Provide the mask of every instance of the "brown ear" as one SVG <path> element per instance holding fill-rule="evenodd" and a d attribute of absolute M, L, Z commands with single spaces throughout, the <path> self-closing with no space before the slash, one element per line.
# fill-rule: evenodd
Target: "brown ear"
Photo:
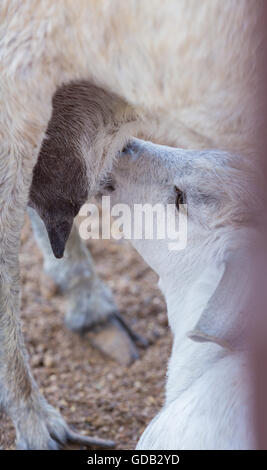
<path fill-rule="evenodd" d="M 70 234 L 73 222 L 73 219 L 69 221 L 66 220 L 61 223 L 60 223 L 53 227 L 45 227 L 47 228 L 48 236 L 50 241 L 51 247 L 56 258 L 62 258 L 64 254 L 66 243 Z"/>

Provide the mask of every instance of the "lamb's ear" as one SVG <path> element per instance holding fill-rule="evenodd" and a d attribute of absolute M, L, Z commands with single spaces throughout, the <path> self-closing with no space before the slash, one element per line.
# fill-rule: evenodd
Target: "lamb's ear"
<path fill-rule="evenodd" d="M 250 285 L 250 274 L 246 252 L 240 249 L 229 252 L 220 267 L 223 273 L 214 292 L 203 311 L 199 320 L 194 329 L 187 333 L 192 340 L 199 342 L 213 342 L 218 344 L 223 347 L 234 350 L 242 349 L 243 347 L 248 327 L 249 316 L 246 307 L 246 302 L 247 292 Z"/>

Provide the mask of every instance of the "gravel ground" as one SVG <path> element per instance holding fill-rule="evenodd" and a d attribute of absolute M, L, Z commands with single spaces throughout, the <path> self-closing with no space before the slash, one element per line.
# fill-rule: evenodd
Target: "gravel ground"
<path fill-rule="evenodd" d="M 42 271 L 42 257 L 32 236 L 29 222 L 26 221 L 22 236 L 22 247 L 21 251 L 22 313 L 23 329 L 29 353 L 32 370 L 41 390 L 52 405 L 58 408 L 69 423 L 86 434 L 115 440 L 117 449 L 133 449 L 145 427 L 155 415 L 162 405 L 164 398 L 164 385 L 168 357 L 170 353 L 171 339 L 168 327 L 165 304 L 157 288 L 157 277 L 134 250 L 127 241 L 91 241 L 88 245 L 94 258 L 99 275 L 105 280 L 112 289 L 120 312 L 132 327 L 150 341 L 150 346 L 145 350 L 140 350 L 140 359 L 129 367 L 121 366 L 92 347 L 87 336 L 83 338 L 66 330 L 63 324 L 64 312 L 64 299 L 57 293 L 55 285 Z M 15 433 L 12 424 L 3 413 L 0 417 L 0 446 L 7 449 L 14 448 Z"/>

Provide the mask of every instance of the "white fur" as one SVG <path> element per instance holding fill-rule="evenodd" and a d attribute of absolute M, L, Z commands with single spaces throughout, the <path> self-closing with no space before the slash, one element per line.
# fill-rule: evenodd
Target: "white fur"
<path fill-rule="evenodd" d="M 115 151 L 133 131 L 133 127 L 127 124 L 130 116 L 138 117 L 139 130 L 145 134 L 175 145 L 199 148 L 228 148 L 255 155 L 258 143 L 255 132 L 255 121 L 259 116 L 258 102 L 255 98 L 259 91 L 259 76 L 257 66 L 261 59 L 261 10 L 250 0 L 169 0 L 165 3 L 160 0 L 64 0 L 60 1 L 20 0 L 2 0 L 0 7 L 0 137 L 0 297 L 0 404 L 12 417 L 17 429 L 18 445 L 24 448 L 53 448 L 57 445 L 51 436 L 51 427 L 58 428 L 57 439 L 64 441 L 65 431 L 61 418 L 48 408 L 37 389 L 28 367 L 24 344 L 18 319 L 19 303 L 19 242 L 32 176 L 32 172 L 51 113 L 52 97 L 58 87 L 73 80 L 86 80 L 118 95 L 123 103 L 118 113 L 126 124 L 118 143 L 106 136 L 105 143 L 96 141 L 91 148 L 82 149 L 94 183 L 99 172 L 110 168 Z M 107 143 L 112 149 L 111 154 L 101 152 Z"/>
<path fill-rule="evenodd" d="M 233 155 L 217 151 L 191 151 L 160 146 L 133 139 L 117 162 L 112 175 L 115 191 L 110 193 L 112 205 L 118 203 L 128 203 L 132 209 L 135 203 L 165 204 L 174 202 L 174 184 L 186 193 L 188 208 L 188 241 L 186 249 L 179 251 L 168 251 L 168 240 L 132 240 L 132 244 L 159 275 L 159 285 L 166 299 L 169 323 L 173 334 L 173 346 L 169 366 L 164 407 L 148 426 L 138 444 L 138 449 L 249 449 L 255 446 L 252 410 L 253 406 L 253 394 L 248 368 L 247 343 L 241 344 L 241 338 L 250 316 L 246 309 L 247 296 L 252 285 L 251 280 L 246 277 L 253 271 L 249 251 L 257 232 L 253 227 L 258 214 L 262 209 L 253 190 L 253 166 L 246 168 L 245 160 Z M 212 311 L 208 313 L 208 327 L 217 333 L 206 342 L 195 342 L 188 335 L 203 317 L 211 298 L 215 298 Z M 220 288 L 223 277 L 234 288 L 232 293 Z M 243 294 L 239 298 L 239 285 Z M 230 337 L 229 343 L 224 339 Z"/>

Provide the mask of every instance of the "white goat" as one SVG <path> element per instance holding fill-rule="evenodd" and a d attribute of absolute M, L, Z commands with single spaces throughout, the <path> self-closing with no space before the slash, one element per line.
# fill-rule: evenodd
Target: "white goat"
<path fill-rule="evenodd" d="M 147 427 L 138 444 L 138 449 L 250 449 L 255 447 L 255 434 L 253 430 L 253 392 L 248 365 L 248 337 L 251 312 L 246 311 L 250 290 L 254 288 L 250 253 L 255 254 L 255 240 L 259 239 L 253 224 L 262 209 L 253 188 L 256 174 L 251 165 L 246 167 L 244 160 L 225 152 L 215 151 L 195 151 L 171 148 L 133 139 L 115 165 L 108 186 L 113 188 L 101 193 L 111 195 L 111 207 L 118 203 L 128 204 L 134 214 L 134 204 L 149 204 L 156 209 L 156 204 L 176 204 L 176 226 L 179 219 L 179 203 L 186 202 L 188 214 L 188 239 L 186 249 L 170 251 L 168 247 L 169 238 L 158 240 L 154 231 L 154 239 L 131 240 L 132 244 L 159 275 L 159 285 L 166 299 L 169 323 L 173 334 L 173 347 L 169 364 L 165 406 Z M 154 224 L 156 228 L 158 214 L 154 212 Z"/>
<path fill-rule="evenodd" d="M 94 100 L 90 94 L 92 106 L 90 114 L 93 124 L 88 135 L 88 118 L 76 121 L 65 129 L 67 135 L 55 137 L 57 144 L 62 143 L 64 158 L 45 159 L 42 169 L 45 174 L 48 166 L 61 175 L 61 165 L 67 167 L 75 161 L 77 172 L 88 185 L 83 192 L 83 198 L 94 191 L 98 180 L 111 166 L 113 158 L 128 137 L 139 127 L 143 133 L 150 132 L 157 138 L 185 147 L 231 148 L 255 154 L 255 117 L 258 113 L 255 99 L 258 89 L 257 63 L 260 59 L 261 21 L 260 2 L 243 1 L 223 0 L 170 0 L 164 3 L 160 0 L 96 0 L 65 0 L 60 2 L 33 0 L 2 0 L 0 8 L 0 93 L 1 101 L 0 132 L 1 138 L 0 157 L 0 405 L 10 415 L 16 427 L 18 448 L 57 448 L 59 441 L 63 446 L 68 439 L 79 442 L 56 410 L 49 406 L 39 391 L 29 369 L 19 322 L 19 255 L 20 236 L 32 178 L 33 169 L 52 111 L 52 97 L 59 87 L 72 81 L 87 81 L 104 88 Z M 73 218 L 79 207 L 64 191 L 69 191 L 71 181 L 75 192 L 75 181 L 70 170 L 66 175 L 70 179 L 55 190 L 55 194 L 62 196 L 68 213 L 64 219 L 63 214 L 53 213 L 53 191 L 45 191 L 51 199 L 46 207 L 38 205 L 38 193 L 34 192 L 35 202 L 46 223 L 55 254 L 61 257 Z M 59 102 L 58 117 L 66 111 L 63 101 Z M 73 132 L 78 129 L 78 137 L 73 148 Z"/>

